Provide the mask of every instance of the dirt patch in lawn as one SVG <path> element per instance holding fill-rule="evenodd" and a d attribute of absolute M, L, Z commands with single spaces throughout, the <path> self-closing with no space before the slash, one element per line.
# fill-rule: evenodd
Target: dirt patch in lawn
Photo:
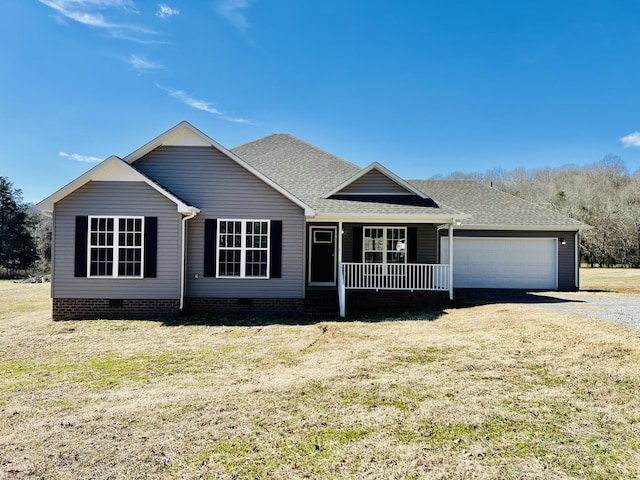
<path fill-rule="evenodd" d="M 0 476 L 4 478 L 337 478 L 637 478 L 640 474 L 640 335 L 620 325 L 527 304 L 500 303 L 448 308 L 435 315 L 412 313 L 412 320 L 353 319 L 349 321 L 249 326 L 167 325 L 159 322 L 131 321 L 51 322 L 47 308 L 28 306 L 46 304 L 47 286 L 20 285 L 36 289 L 0 312 Z M 12 286 L 0 281 L 0 296 L 20 294 Z"/>

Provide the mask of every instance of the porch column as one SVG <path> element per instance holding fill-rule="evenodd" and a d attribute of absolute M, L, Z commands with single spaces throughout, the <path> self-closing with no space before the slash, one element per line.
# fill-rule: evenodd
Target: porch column
<path fill-rule="evenodd" d="M 574 251 L 575 273 L 575 288 L 579 290 L 580 288 L 580 282 L 579 271 L 581 259 L 580 256 L 580 231 L 576 231 L 574 239 Z"/>
<path fill-rule="evenodd" d="M 338 240 L 337 249 L 338 261 L 337 265 L 338 271 L 338 286 L 339 308 L 339 313 L 341 318 L 345 318 L 346 314 L 346 293 L 344 281 L 343 267 L 342 263 L 343 253 L 343 224 L 341 220 L 338 224 Z"/>
<path fill-rule="evenodd" d="M 453 300 L 453 238 L 454 240 L 453 231 L 453 222 L 449 224 L 448 231 L 449 240 L 448 244 L 449 252 L 449 296 L 450 300 Z"/>

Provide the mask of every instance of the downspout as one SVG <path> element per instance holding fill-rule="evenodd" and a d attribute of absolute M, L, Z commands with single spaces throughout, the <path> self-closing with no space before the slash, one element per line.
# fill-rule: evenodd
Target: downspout
<path fill-rule="evenodd" d="M 448 229 L 449 243 L 448 241 L 449 255 L 449 299 L 452 300 L 454 296 L 453 291 L 453 238 L 454 240 L 453 231 L 454 224 L 453 221 L 449 225 Z"/>
<path fill-rule="evenodd" d="M 343 225 L 342 221 L 338 221 L 338 260 L 337 264 L 338 272 L 338 288 L 339 306 L 339 310 L 340 318 L 345 318 L 346 314 L 346 293 L 344 284 L 343 267 L 342 263 L 343 253 L 342 254 L 343 246 Z"/>
<path fill-rule="evenodd" d="M 184 300 L 186 284 L 185 273 L 186 275 L 186 222 L 193 218 L 197 215 L 198 211 L 193 210 L 187 215 L 182 218 L 181 245 L 181 262 L 180 285 L 180 301 L 179 310 L 182 312 L 184 308 Z"/>

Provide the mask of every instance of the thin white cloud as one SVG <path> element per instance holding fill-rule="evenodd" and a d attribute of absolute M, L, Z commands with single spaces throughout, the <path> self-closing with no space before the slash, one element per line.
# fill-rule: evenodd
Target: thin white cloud
<path fill-rule="evenodd" d="M 127 12 L 136 12 L 133 2 L 129 0 L 37 0 L 41 3 L 55 10 L 59 15 L 63 17 L 91 27 L 102 29 L 108 31 L 115 37 L 133 40 L 139 40 L 123 32 L 134 32 L 138 34 L 154 34 L 154 31 L 141 25 L 120 23 L 112 22 L 105 17 L 102 12 L 110 10 L 119 10 Z"/>
<path fill-rule="evenodd" d="M 136 55 L 131 54 L 125 61 L 135 70 L 139 73 L 143 74 L 163 68 L 163 65 L 146 59 L 146 58 Z"/>
<path fill-rule="evenodd" d="M 81 155 L 76 153 L 70 154 L 60 151 L 59 156 L 80 162 L 92 163 L 96 163 L 102 161 L 102 159 L 97 157 Z"/>
<path fill-rule="evenodd" d="M 179 15 L 181 12 L 177 9 L 171 8 L 169 5 L 165 4 L 159 4 L 158 6 L 158 10 L 156 13 L 157 16 L 164 19 L 164 18 L 168 18 Z"/>
<path fill-rule="evenodd" d="M 625 147 L 640 147 L 640 131 L 637 131 L 621 138 L 620 139 L 620 140 L 624 146 Z"/>
<path fill-rule="evenodd" d="M 191 96 L 182 90 L 176 90 L 164 87 L 156 83 L 156 86 L 166 92 L 172 97 L 180 101 L 189 107 L 212 114 L 224 120 L 236 123 L 249 124 L 253 124 L 252 122 L 246 119 L 228 116 L 223 112 L 216 108 L 214 103 L 204 100 L 197 99 Z"/>
<path fill-rule="evenodd" d="M 245 15 L 244 10 L 248 9 L 251 6 L 252 0 L 219 0 L 215 6 L 215 11 L 229 21 L 234 27 L 243 32 L 249 28 L 250 24 Z"/>

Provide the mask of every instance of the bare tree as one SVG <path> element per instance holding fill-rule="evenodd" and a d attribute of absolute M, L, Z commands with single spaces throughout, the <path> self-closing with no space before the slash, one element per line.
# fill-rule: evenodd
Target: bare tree
<path fill-rule="evenodd" d="M 640 171 L 632 176 L 619 156 L 608 155 L 601 160 L 585 167 L 569 166 L 558 168 L 545 168 L 530 170 L 520 168 L 508 171 L 496 169 L 481 173 L 468 174 L 457 172 L 448 178 L 468 178 L 478 180 L 531 202 L 567 215 L 594 227 L 581 236 L 581 251 L 584 261 L 592 265 L 605 266 L 629 266 L 640 267 Z"/>

